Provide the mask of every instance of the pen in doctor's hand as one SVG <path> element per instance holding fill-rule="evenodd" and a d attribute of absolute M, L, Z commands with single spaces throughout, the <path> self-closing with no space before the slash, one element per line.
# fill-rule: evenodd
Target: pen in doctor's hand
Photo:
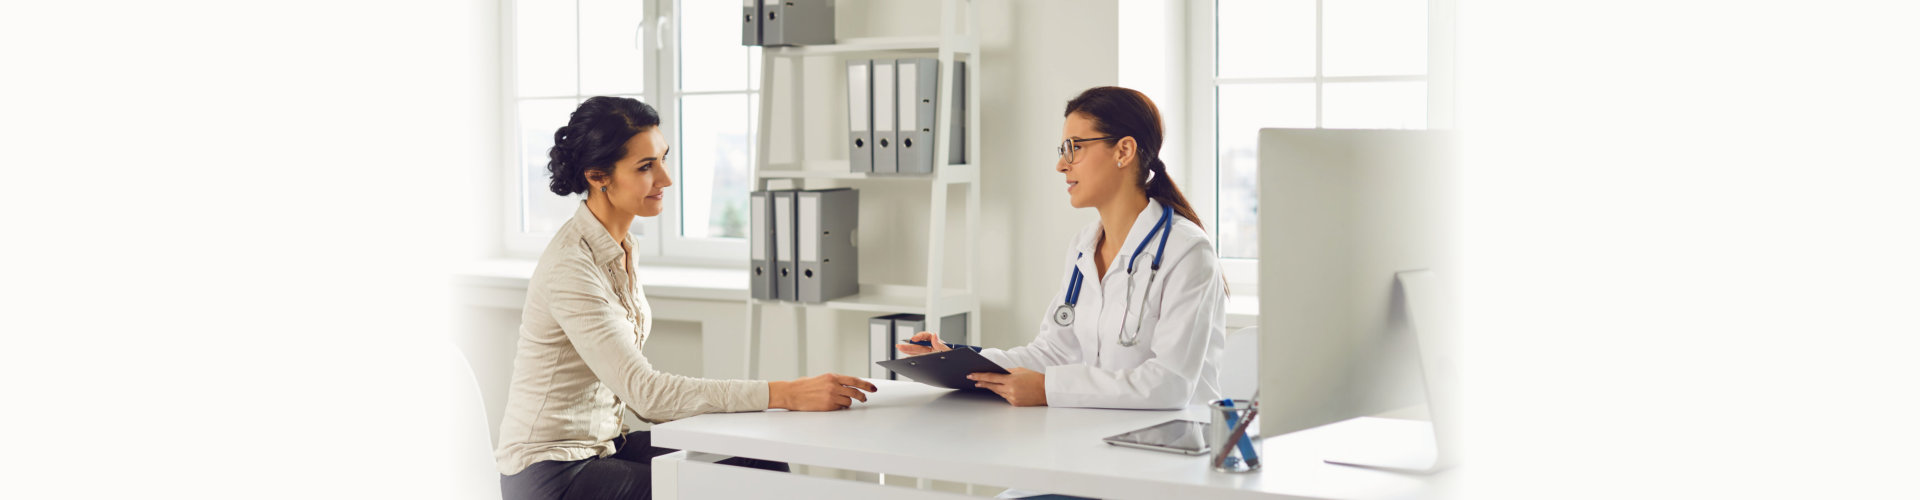
<path fill-rule="evenodd" d="M 903 353 L 911 356 L 943 351 L 951 349 L 951 347 L 940 341 L 937 335 L 930 332 L 920 332 L 908 340 L 896 345 L 896 349 Z"/>

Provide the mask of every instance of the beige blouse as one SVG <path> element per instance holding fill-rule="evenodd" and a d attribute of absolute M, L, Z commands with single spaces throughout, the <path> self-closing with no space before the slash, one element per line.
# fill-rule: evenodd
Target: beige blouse
<path fill-rule="evenodd" d="M 626 432 L 619 412 L 623 404 L 645 421 L 658 423 L 710 412 L 762 411 L 768 407 L 769 389 L 764 381 L 699 379 L 655 371 L 641 351 L 651 326 L 651 309 L 633 273 L 633 258 L 583 204 L 558 232 L 543 253 L 529 283 L 516 350 L 513 374 L 495 456 L 501 474 L 514 474 L 541 460 L 571 461 L 614 453 L 612 439 Z"/>

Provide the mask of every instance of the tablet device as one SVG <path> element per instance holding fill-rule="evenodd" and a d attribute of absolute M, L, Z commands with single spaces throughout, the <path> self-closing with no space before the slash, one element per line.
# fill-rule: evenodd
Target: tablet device
<path fill-rule="evenodd" d="M 876 362 L 881 366 L 915 381 L 934 386 L 965 390 L 971 389 L 986 390 L 974 386 L 974 381 L 968 380 L 966 375 L 977 372 L 987 372 L 1005 374 L 1010 372 L 970 349 L 953 349 L 951 350 Z"/>
<path fill-rule="evenodd" d="M 1188 455 L 1201 455 L 1210 450 L 1203 436 L 1207 423 L 1181 419 L 1176 419 L 1152 426 L 1105 438 L 1104 441 L 1113 445 L 1177 453 Z"/>

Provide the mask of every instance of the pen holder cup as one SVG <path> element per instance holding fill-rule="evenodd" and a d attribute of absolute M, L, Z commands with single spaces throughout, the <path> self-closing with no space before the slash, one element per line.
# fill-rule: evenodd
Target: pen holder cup
<path fill-rule="evenodd" d="M 1206 439 L 1210 449 L 1208 453 L 1209 465 L 1216 471 L 1233 473 L 1252 472 L 1260 469 L 1260 441 L 1255 433 L 1259 405 L 1254 401 L 1242 399 L 1223 399 L 1214 401 L 1209 405 L 1210 421 L 1206 430 Z"/>

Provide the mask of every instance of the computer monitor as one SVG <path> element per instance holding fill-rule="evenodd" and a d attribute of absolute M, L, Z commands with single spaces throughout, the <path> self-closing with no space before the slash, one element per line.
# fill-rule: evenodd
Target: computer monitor
<path fill-rule="evenodd" d="M 1402 420 L 1371 422 L 1391 427 L 1422 426 L 1397 442 L 1330 446 L 1329 462 L 1422 472 L 1446 468 L 1458 453 L 1458 384 L 1454 365 L 1459 269 L 1457 210 L 1458 178 L 1452 133 L 1439 131 L 1384 130 L 1264 129 L 1260 131 L 1260 208 L 1261 426 L 1269 436 L 1385 412 L 1424 406 L 1432 424 Z"/>

